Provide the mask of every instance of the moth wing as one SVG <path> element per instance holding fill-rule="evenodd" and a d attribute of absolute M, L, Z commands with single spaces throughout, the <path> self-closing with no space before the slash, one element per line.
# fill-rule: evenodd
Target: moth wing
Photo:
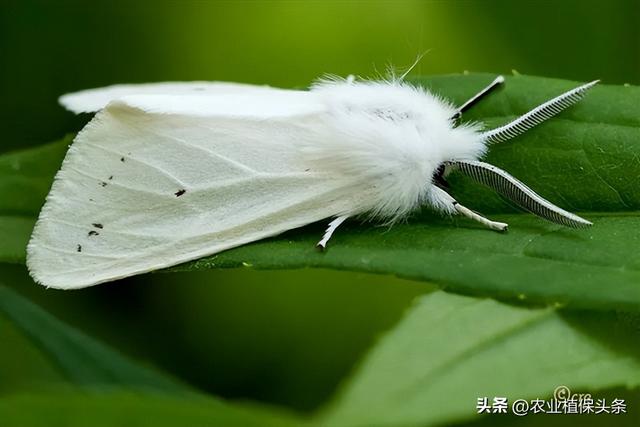
<path fill-rule="evenodd" d="M 307 92 L 292 92 L 276 96 L 232 95 L 218 97 L 138 96 L 110 103 L 79 133 L 69 150 L 41 212 L 28 246 L 27 265 L 34 279 L 45 286 L 64 289 L 80 288 L 182 263 L 267 237 L 328 217 L 350 211 L 354 184 L 345 178 L 330 177 L 300 160 L 296 142 L 315 136 L 324 119 L 324 106 Z"/>
<path fill-rule="evenodd" d="M 287 90 L 274 88 L 267 86 L 222 82 L 193 81 L 195 82 L 166 82 L 139 84 L 123 84 L 85 90 L 67 94 L 60 97 L 59 101 L 62 106 L 75 113 L 89 113 L 96 112 L 103 108 L 111 101 L 134 95 L 157 95 L 214 96 L 234 94 L 269 93 L 283 92 Z"/>

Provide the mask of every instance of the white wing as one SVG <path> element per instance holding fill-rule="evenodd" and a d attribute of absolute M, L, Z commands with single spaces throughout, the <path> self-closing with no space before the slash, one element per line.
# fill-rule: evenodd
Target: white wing
<path fill-rule="evenodd" d="M 74 113 L 87 113 L 96 112 L 103 108 L 110 102 L 130 95 L 190 95 L 209 96 L 213 95 L 261 93 L 286 92 L 286 90 L 262 86 L 234 83 L 198 81 L 194 82 L 167 82 L 140 84 L 124 84 L 85 90 L 64 95 L 59 100 L 60 104 Z"/>
<path fill-rule="evenodd" d="M 351 211 L 355 192 L 348 178 L 328 176 L 301 160 L 296 145 L 298 141 L 314 138 L 326 117 L 324 105 L 309 92 L 283 91 L 276 93 L 199 97 L 144 95 L 113 102 L 95 116 L 74 141 L 54 182 L 28 245 L 27 265 L 33 277 L 44 286 L 67 289 L 83 287 L 178 264 L 273 235 L 331 216 Z"/>

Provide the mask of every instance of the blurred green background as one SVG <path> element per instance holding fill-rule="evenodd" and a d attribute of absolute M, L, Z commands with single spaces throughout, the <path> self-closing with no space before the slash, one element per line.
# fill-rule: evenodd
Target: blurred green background
<path fill-rule="evenodd" d="M 66 1 L 2 0 L 0 6 L 0 100 L 2 151 L 41 144 L 78 130 L 87 119 L 63 111 L 57 104 L 57 97 L 65 92 L 122 82 L 144 82 L 168 80 L 224 80 L 292 87 L 304 86 L 323 73 L 373 75 L 384 71 L 389 64 L 402 68 L 410 65 L 419 53 L 428 52 L 413 74 L 434 74 L 476 71 L 529 74 L 580 80 L 602 79 L 606 84 L 640 83 L 640 0 L 595 1 L 575 0 L 537 1 L 469 0 L 431 1 Z M 313 270 L 264 272 L 249 269 L 172 274 L 153 274 L 74 292 L 45 290 L 33 284 L 22 267 L 0 265 L 0 278 L 64 320 L 138 358 L 169 371 L 205 391 L 232 398 L 257 399 L 307 411 L 320 405 L 378 335 L 400 318 L 414 297 L 433 288 L 429 285 L 382 276 Z"/>

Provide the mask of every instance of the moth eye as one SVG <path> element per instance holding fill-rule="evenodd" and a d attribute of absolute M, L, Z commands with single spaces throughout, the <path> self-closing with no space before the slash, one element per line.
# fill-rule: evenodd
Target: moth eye
<path fill-rule="evenodd" d="M 460 125 L 462 116 L 460 112 L 458 111 L 449 119 L 453 127 L 456 127 Z"/>
<path fill-rule="evenodd" d="M 443 189 L 448 189 L 449 185 L 444 176 L 445 172 L 445 164 L 443 163 L 438 166 L 438 167 L 435 171 L 432 177 L 432 183 L 437 186 Z"/>

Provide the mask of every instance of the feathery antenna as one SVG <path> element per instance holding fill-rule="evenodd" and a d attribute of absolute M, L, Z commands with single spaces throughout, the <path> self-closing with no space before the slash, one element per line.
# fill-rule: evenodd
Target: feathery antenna
<path fill-rule="evenodd" d="M 487 186 L 528 211 L 542 218 L 555 223 L 574 228 L 589 227 L 592 223 L 553 204 L 540 196 L 522 182 L 505 171 L 490 164 L 478 161 L 452 161 L 445 162 L 445 166 L 460 171 L 477 182 Z"/>
<path fill-rule="evenodd" d="M 589 89 L 600 81 L 596 80 L 571 90 L 542 104 L 511 122 L 506 125 L 481 133 L 486 142 L 490 144 L 503 142 L 520 135 L 535 126 L 558 114 L 565 109 L 581 100 Z"/>

